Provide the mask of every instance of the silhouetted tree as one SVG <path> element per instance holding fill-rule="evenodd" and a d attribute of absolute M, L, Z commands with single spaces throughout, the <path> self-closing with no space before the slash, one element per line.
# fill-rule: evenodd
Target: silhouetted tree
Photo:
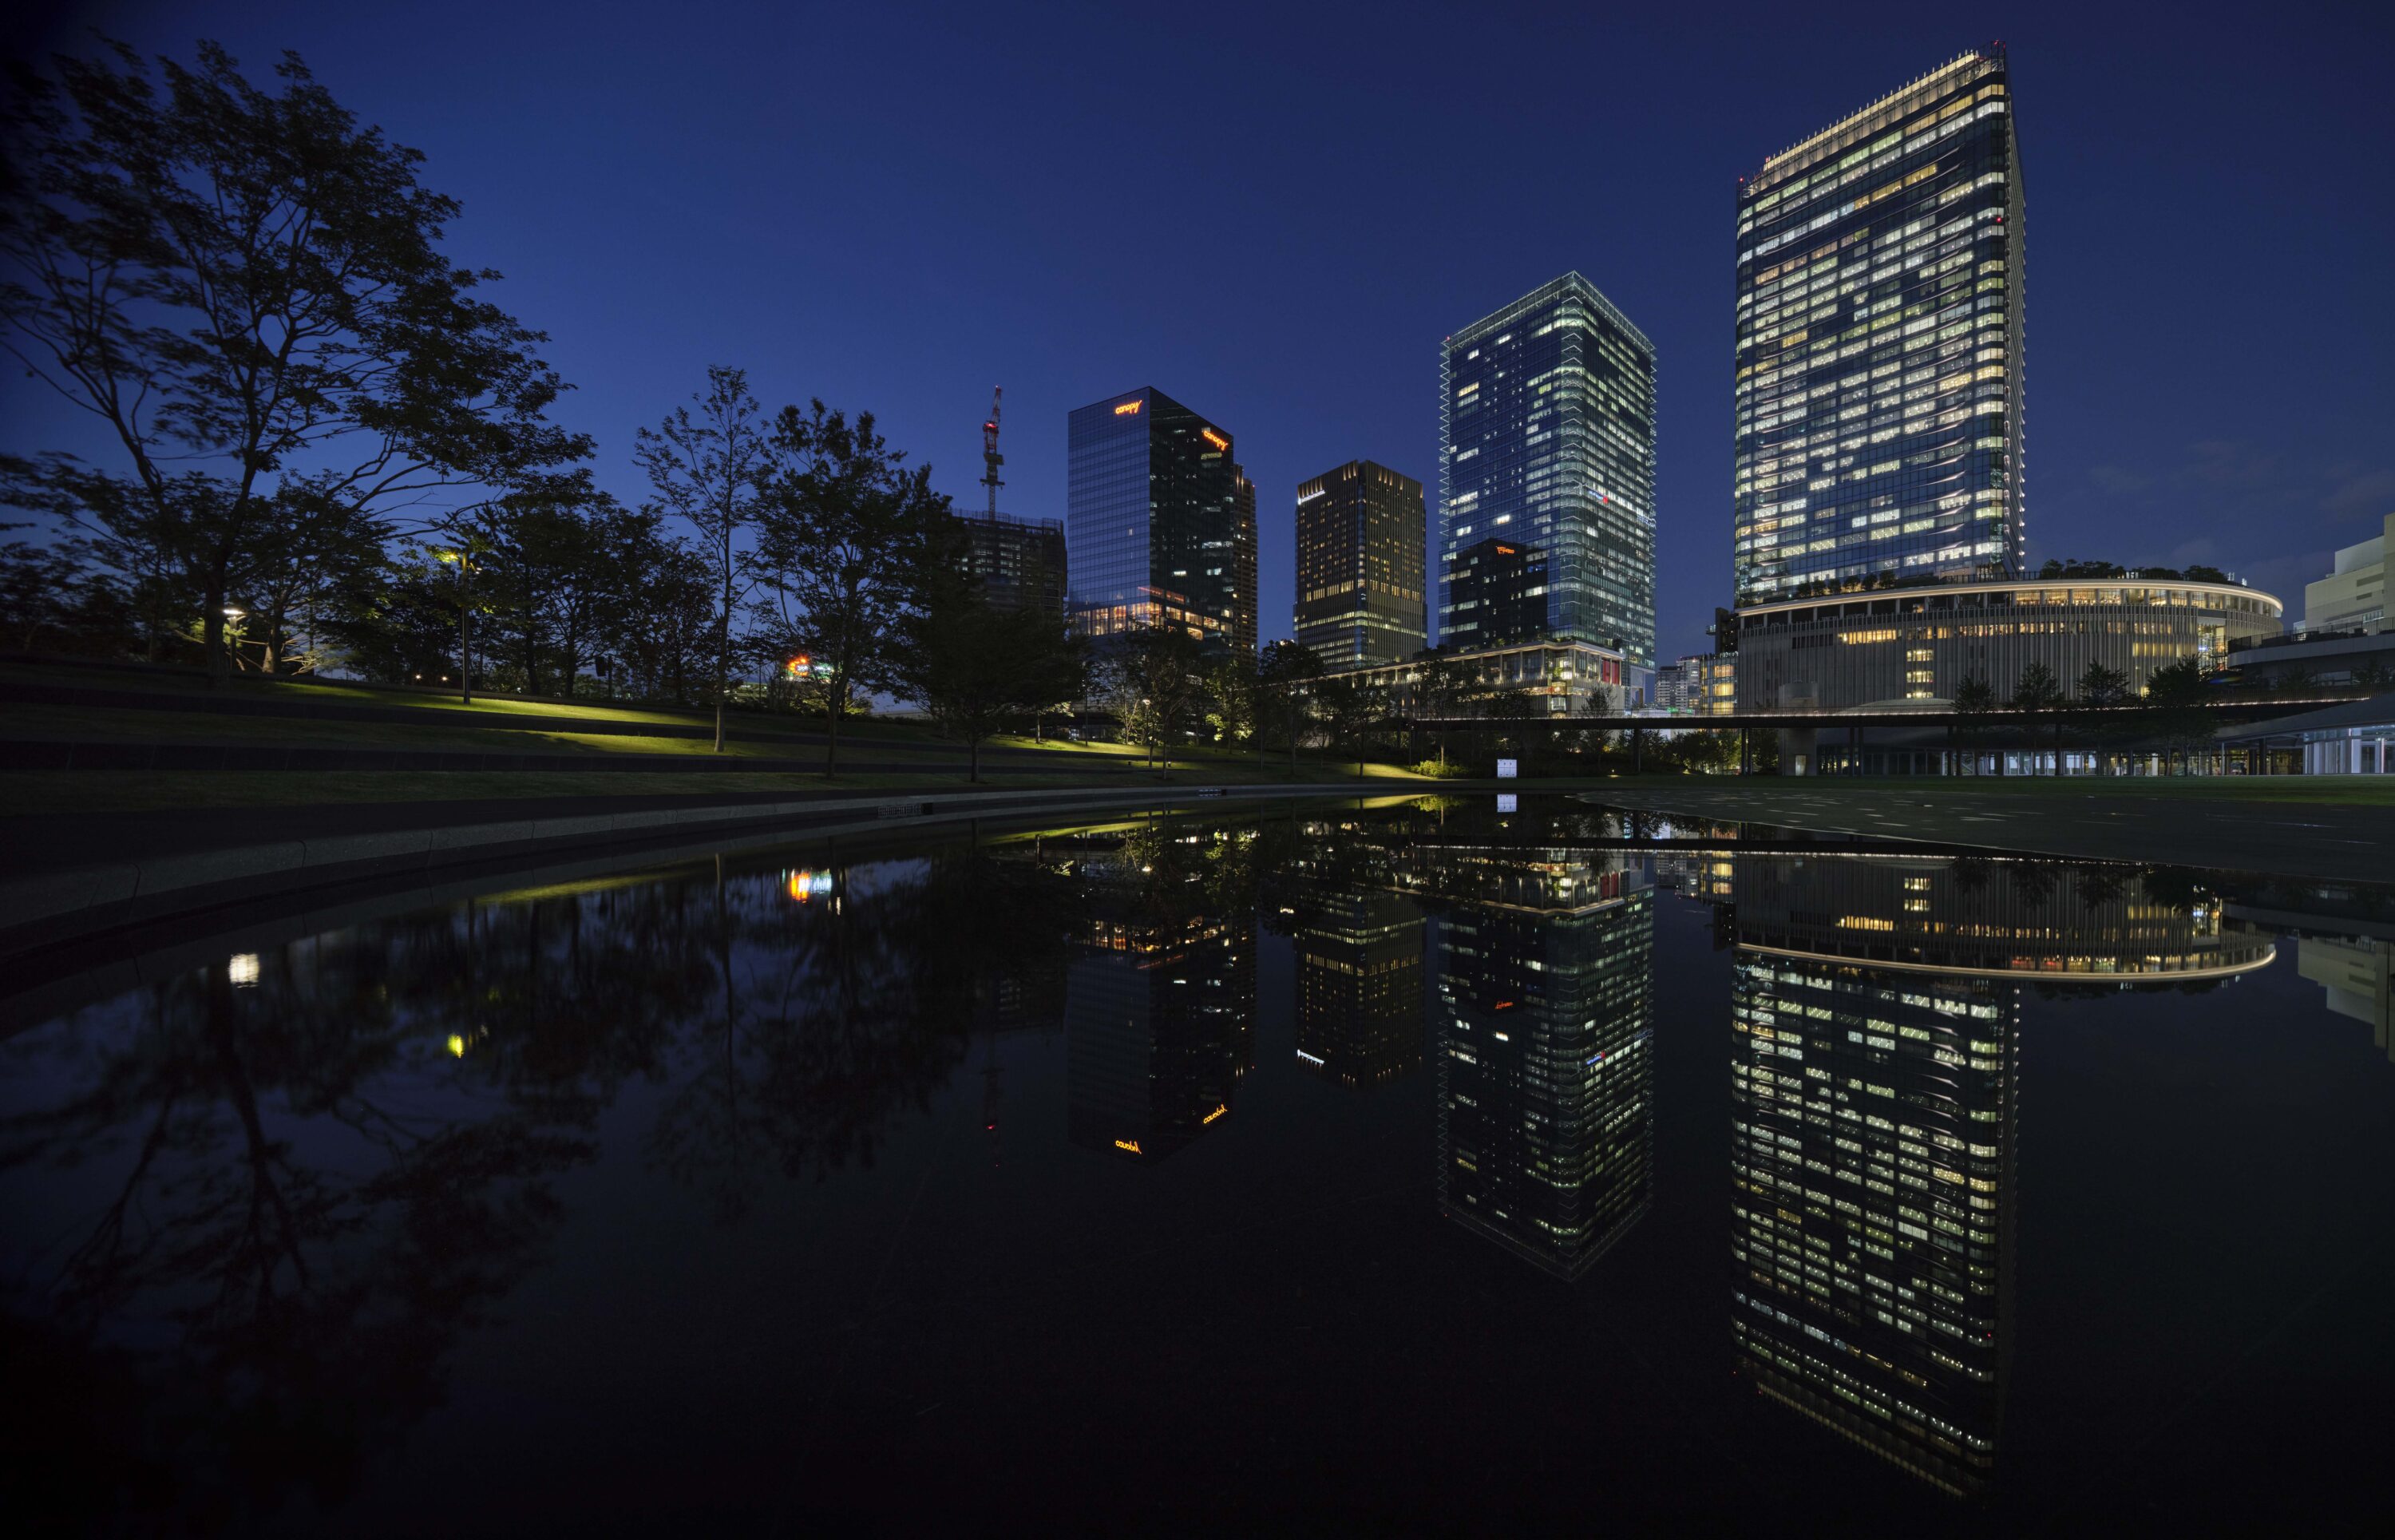
<path fill-rule="evenodd" d="M 359 125 L 292 53 L 278 63 L 279 91 L 257 87 L 220 46 L 202 43 L 193 67 L 161 59 L 155 74 L 121 43 L 98 59 L 54 58 L 50 73 L 13 67 L 0 126 L 10 161 L 0 192 L 0 314 L 8 352 L 36 381 L 105 422 L 117 466 L 106 470 L 62 452 L 0 458 L 7 500 L 94 528 L 136 552 L 139 570 L 177 574 L 198 602 L 203 657 L 213 674 L 230 672 L 224 625 L 236 583 L 278 536 L 277 507 L 303 484 L 311 501 L 364 517 L 456 484 L 496 484 L 588 453 L 588 442 L 542 419 L 562 385 L 532 349 L 545 339 L 473 293 L 496 274 L 453 265 L 437 246 L 459 206 L 418 184 L 419 155 Z"/>
<path fill-rule="evenodd" d="M 642 428 L 636 435 L 635 459 L 654 488 L 653 513 L 678 516 L 696 528 L 720 595 L 717 612 L 713 688 L 715 713 L 714 751 L 724 751 L 724 710 L 734 671 L 734 622 L 750 585 L 750 574 L 737 540 L 760 522 L 764 486 L 772 471 L 772 445 L 743 370 L 726 365 L 710 365 L 707 389 L 692 397 L 698 410 L 679 406 L 655 429 Z"/>
<path fill-rule="evenodd" d="M 903 621 L 904 644 L 898 651 L 893 675 L 900 692 L 923 705 L 935 723 L 969 748 L 969 779 L 978 783 L 979 745 L 1010 720 L 1080 696 L 1088 670 L 1086 641 L 1068 632 L 1060 617 L 1035 605 L 1005 610 L 993 605 L 968 577 L 943 564 L 936 567 L 921 609 Z"/>
<path fill-rule="evenodd" d="M 2062 710 L 2066 698 L 2051 668 L 2042 661 L 2031 663 L 2019 671 L 2009 705 L 2020 719 L 2026 741 L 2033 751 L 2037 728 L 2050 720 L 2054 725 L 2058 777 L 2061 772 L 2061 733 Z M 2032 756 L 2031 774 L 2035 770 Z"/>
<path fill-rule="evenodd" d="M 1304 686 L 1323 672 L 1319 657 L 1312 649 L 1285 639 L 1269 644 L 1260 656 L 1256 675 L 1259 690 L 1275 698 L 1285 737 L 1292 775 L 1296 771 L 1298 748 L 1308 700 Z"/>
<path fill-rule="evenodd" d="M 814 399 L 808 413 L 786 406 L 773 424 L 773 447 L 778 461 L 760 508 L 758 561 L 769 596 L 761 615 L 772 640 L 789 652 L 807 656 L 827 715 L 827 776 L 836 773 L 839 727 L 859 696 L 893 685 L 906 621 L 919 609 L 951 516 L 948 498 L 931 489 L 929 465 L 911 468 L 878 431 L 872 413 L 848 416 Z"/>
<path fill-rule="evenodd" d="M 1959 683 L 1953 699 L 1953 721 L 1950 733 L 1961 742 L 1964 751 L 1976 761 L 1977 751 L 1996 702 L 1991 687 L 1985 679 L 1973 674 Z"/>

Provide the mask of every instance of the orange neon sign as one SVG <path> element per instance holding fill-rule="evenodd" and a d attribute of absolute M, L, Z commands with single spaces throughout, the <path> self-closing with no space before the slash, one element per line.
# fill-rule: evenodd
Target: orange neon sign
<path fill-rule="evenodd" d="M 1211 429 L 1201 429 L 1202 436 L 1218 449 L 1227 450 L 1229 444 L 1227 439 Z"/>
<path fill-rule="evenodd" d="M 1114 409 L 1114 415 L 1136 415 L 1141 409 L 1142 402 L 1135 400 L 1117 405 Z"/>
<path fill-rule="evenodd" d="M 1118 1139 L 1114 1141 L 1115 1147 L 1133 1153 L 1142 1153 L 1140 1144 L 1136 1141 L 1132 1141 Z"/>
<path fill-rule="evenodd" d="M 1227 1105 L 1219 1105 L 1216 1109 L 1204 1116 L 1200 1123 L 1209 1123 L 1224 1115 L 1227 1111 Z"/>

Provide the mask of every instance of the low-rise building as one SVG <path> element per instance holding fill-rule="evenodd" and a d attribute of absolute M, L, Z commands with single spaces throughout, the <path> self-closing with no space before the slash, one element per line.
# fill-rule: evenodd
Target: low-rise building
<path fill-rule="evenodd" d="M 2008 698 L 2030 666 L 2043 663 L 2068 693 L 2091 663 L 2117 670 L 2137 695 L 2156 671 L 2192 656 L 2210 672 L 2227 668 L 2231 648 L 2279 635 L 2283 605 L 2272 595 L 2229 582 L 2124 578 L 1956 583 L 1747 606 L 1737 611 L 1735 700 L 1739 710 L 1808 710 L 1830 711 L 1877 706 L 1951 702 L 1966 679 L 1983 681 L 1999 699 Z"/>
<path fill-rule="evenodd" d="M 2305 585 L 2305 612 L 2298 634 L 2309 636 L 2324 632 L 2381 632 L 2386 630 L 2388 551 L 2395 545 L 2395 513 L 2385 514 L 2380 536 L 2336 551 L 2330 576 Z"/>
<path fill-rule="evenodd" d="M 1531 697 L 1534 710 L 1549 715 L 1585 715 L 1594 710 L 1608 714 L 1646 709 L 1654 671 L 1635 667 L 1621 651 L 1586 643 L 1548 641 L 1420 656 L 1403 662 L 1336 670 L 1322 675 L 1325 680 L 1350 681 L 1387 693 L 1393 711 L 1405 716 L 1474 715 L 1474 702 L 1511 693 Z"/>

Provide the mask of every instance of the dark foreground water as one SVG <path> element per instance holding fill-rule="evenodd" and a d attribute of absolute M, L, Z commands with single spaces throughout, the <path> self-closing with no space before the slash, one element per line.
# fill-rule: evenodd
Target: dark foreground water
<path fill-rule="evenodd" d="M 913 1527 L 927 1516 L 1012 1531 L 1687 1523 L 1805 1531 L 1864 1520 L 1963 1529 L 2380 1525 L 2395 1440 L 2395 1078 L 2388 1031 L 2395 912 L 2378 893 L 2088 864 L 1763 848 L 1528 797 L 1515 813 L 1475 803 L 1277 808 L 681 863 L 409 909 L 316 934 L 299 922 L 146 963 L 148 982 L 0 1042 L 0 1223 L 11 1510 L 58 1526 L 430 1533 Z"/>

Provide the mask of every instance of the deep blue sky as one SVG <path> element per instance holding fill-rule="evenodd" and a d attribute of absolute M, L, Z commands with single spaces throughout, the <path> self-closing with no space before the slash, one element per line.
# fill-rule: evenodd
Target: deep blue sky
<path fill-rule="evenodd" d="M 1291 508 L 1298 481 L 1359 455 L 1435 483 L 1439 338 L 1567 269 L 1582 272 L 1656 340 L 1661 375 L 1659 647 L 1693 651 L 1729 582 L 1732 186 L 1765 156 L 1978 42 L 2009 44 L 2029 200 L 2029 535 L 2032 554 L 2220 564 L 2290 600 L 2395 504 L 2395 118 L 2385 86 L 2395 7 L 2375 5 L 1741 7 L 891 5 L 245 3 L 96 4 L 68 13 L 154 52 L 215 36 L 262 76 L 281 47 L 298 48 L 342 101 L 429 154 L 428 181 L 465 201 L 455 253 L 505 272 L 502 300 L 552 336 L 550 357 L 578 388 L 560 415 L 598 436 L 603 482 L 637 498 L 630 434 L 695 390 L 709 362 L 742 364 L 769 405 L 811 396 L 874 412 L 961 503 L 978 502 L 979 429 L 994 382 L 1006 386 L 1007 509 L 1062 516 L 1066 413 L 1073 405 L 1149 383 L 1229 426 L 1261 494 L 1264 635 L 1290 631 Z M 0 387 L 8 445 L 54 440 L 60 417 L 12 380 Z"/>

